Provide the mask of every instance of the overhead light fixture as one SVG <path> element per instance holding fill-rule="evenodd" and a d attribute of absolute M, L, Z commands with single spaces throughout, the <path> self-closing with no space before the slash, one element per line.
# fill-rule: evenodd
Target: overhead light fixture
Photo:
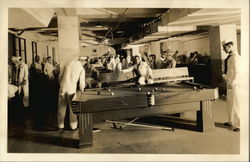
<path fill-rule="evenodd" d="M 122 31 L 118 30 L 118 31 L 115 32 L 117 33 L 124 33 L 124 31 Z"/>
<path fill-rule="evenodd" d="M 105 26 L 102 25 L 97 25 L 94 27 L 101 28 Z"/>

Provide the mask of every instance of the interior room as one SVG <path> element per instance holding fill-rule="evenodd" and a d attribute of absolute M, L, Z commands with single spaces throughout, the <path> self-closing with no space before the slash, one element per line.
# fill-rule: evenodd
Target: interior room
<path fill-rule="evenodd" d="M 168 8 L 164 7 L 96 8 L 55 8 L 28 8 L 8 8 L 8 114 L 7 149 L 8 153 L 32 153 L 129 154 L 199 154 L 206 155 L 213 154 L 236 155 L 240 154 L 240 128 L 224 125 L 229 121 L 228 110 L 228 86 L 223 77 L 226 73 L 226 61 L 228 56 L 223 45 L 229 42 L 233 42 L 234 50 L 239 52 L 239 57 L 246 54 L 241 54 L 241 39 L 242 35 L 241 8 Z M 145 66 L 148 70 L 145 77 L 140 70 L 140 66 Z M 21 73 L 26 80 L 20 82 Z M 170 62 L 164 62 L 165 58 L 174 61 Z M 21 62 L 18 70 L 16 62 Z M 231 40 L 224 44 L 223 40 Z M 88 80 L 89 74 L 93 80 Z M 73 89 L 72 93 L 66 89 Z"/>

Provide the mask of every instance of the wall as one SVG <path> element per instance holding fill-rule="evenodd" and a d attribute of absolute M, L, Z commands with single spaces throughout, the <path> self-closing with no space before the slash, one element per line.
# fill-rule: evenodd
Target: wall
<path fill-rule="evenodd" d="M 49 52 L 49 56 L 52 56 L 52 47 L 54 47 L 56 52 L 58 51 L 57 48 L 58 50 L 57 42 L 57 38 L 55 37 L 45 36 L 37 33 L 31 32 L 25 32 L 21 35 L 17 37 L 24 38 L 26 41 L 26 49 L 27 63 L 29 67 L 32 63 L 32 41 L 37 42 L 37 55 L 39 55 L 42 62 L 42 59 L 47 57 L 47 47 L 48 45 Z"/>
<path fill-rule="evenodd" d="M 178 50 L 180 54 L 183 54 L 186 50 L 188 53 L 192 52 L 197 51 L 202 54 L 207 53 L 209 55 L 210 55 L 209 42 L 209 38 L 207 37 L 203 38 L 196 39 L 184 40 L 172 40 L 164 41 L 163 44 L 163 48 L 166 50 L 168 48 L 175 51 L 176 50 Z"/>
<path fill-rule="evenodd" d="M 116 54 L 116 50 L 114 48 L 107 46 L 102 45 L 98 46 L 94 46 L 84 47 L 80 47 L 80 56 L 88 56 L 92 58 L 93 57 L 99 57 L 108 52 L 108 51 L 113 54 Z"/>

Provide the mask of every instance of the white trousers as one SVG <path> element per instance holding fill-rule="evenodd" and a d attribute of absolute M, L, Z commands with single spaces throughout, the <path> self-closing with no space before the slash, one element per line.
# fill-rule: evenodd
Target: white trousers
<path fill-rule="evenodd" d="M 235 87 L 231 89 L 227 89 L 227 99 L 226 97 L 227 105 L 227 110 L 229 118 L 229 123 L 232 124 L 233 127 L 235 127 L 239 128 L 240 126 L 240 107 L 239 102 L 240 96 L 239 89 L 236 87 Z"/>
<path fill-rule="evenodd" d="M 60 128 L 64 128 L 64 121 L 66 113 L 67 105 L 69 108 L 69 113 L 70 125 L 71 129 L 76 129 L 77 127 L 78 122 L 77 119 L 77 115 L 73 113 L 72 109 L 72 105 L 71 102 L 73 98 L 74 94 L 69 95 L 65 94 L 63 95 L 59 94 L 58 113 L 58 127 Z"/>
<path fill-rule="evenodd" d="M 19 86 L 18 89 L 19 87 L 18 92 L 19 96 L 23 90 L 23 103 L 24 107 L 28 107 L 29 105 L 29 84 L 27 83 L 23 86 Z"/>

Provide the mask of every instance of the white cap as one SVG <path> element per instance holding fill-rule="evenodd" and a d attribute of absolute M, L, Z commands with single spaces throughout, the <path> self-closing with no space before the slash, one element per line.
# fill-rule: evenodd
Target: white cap
<path fill-rule="evenodd" d="M 233 40 L 231 39 L 226 39 L 222 41 L 222 45 L 228 44 L 229 43 L 233 43 Z"/>

